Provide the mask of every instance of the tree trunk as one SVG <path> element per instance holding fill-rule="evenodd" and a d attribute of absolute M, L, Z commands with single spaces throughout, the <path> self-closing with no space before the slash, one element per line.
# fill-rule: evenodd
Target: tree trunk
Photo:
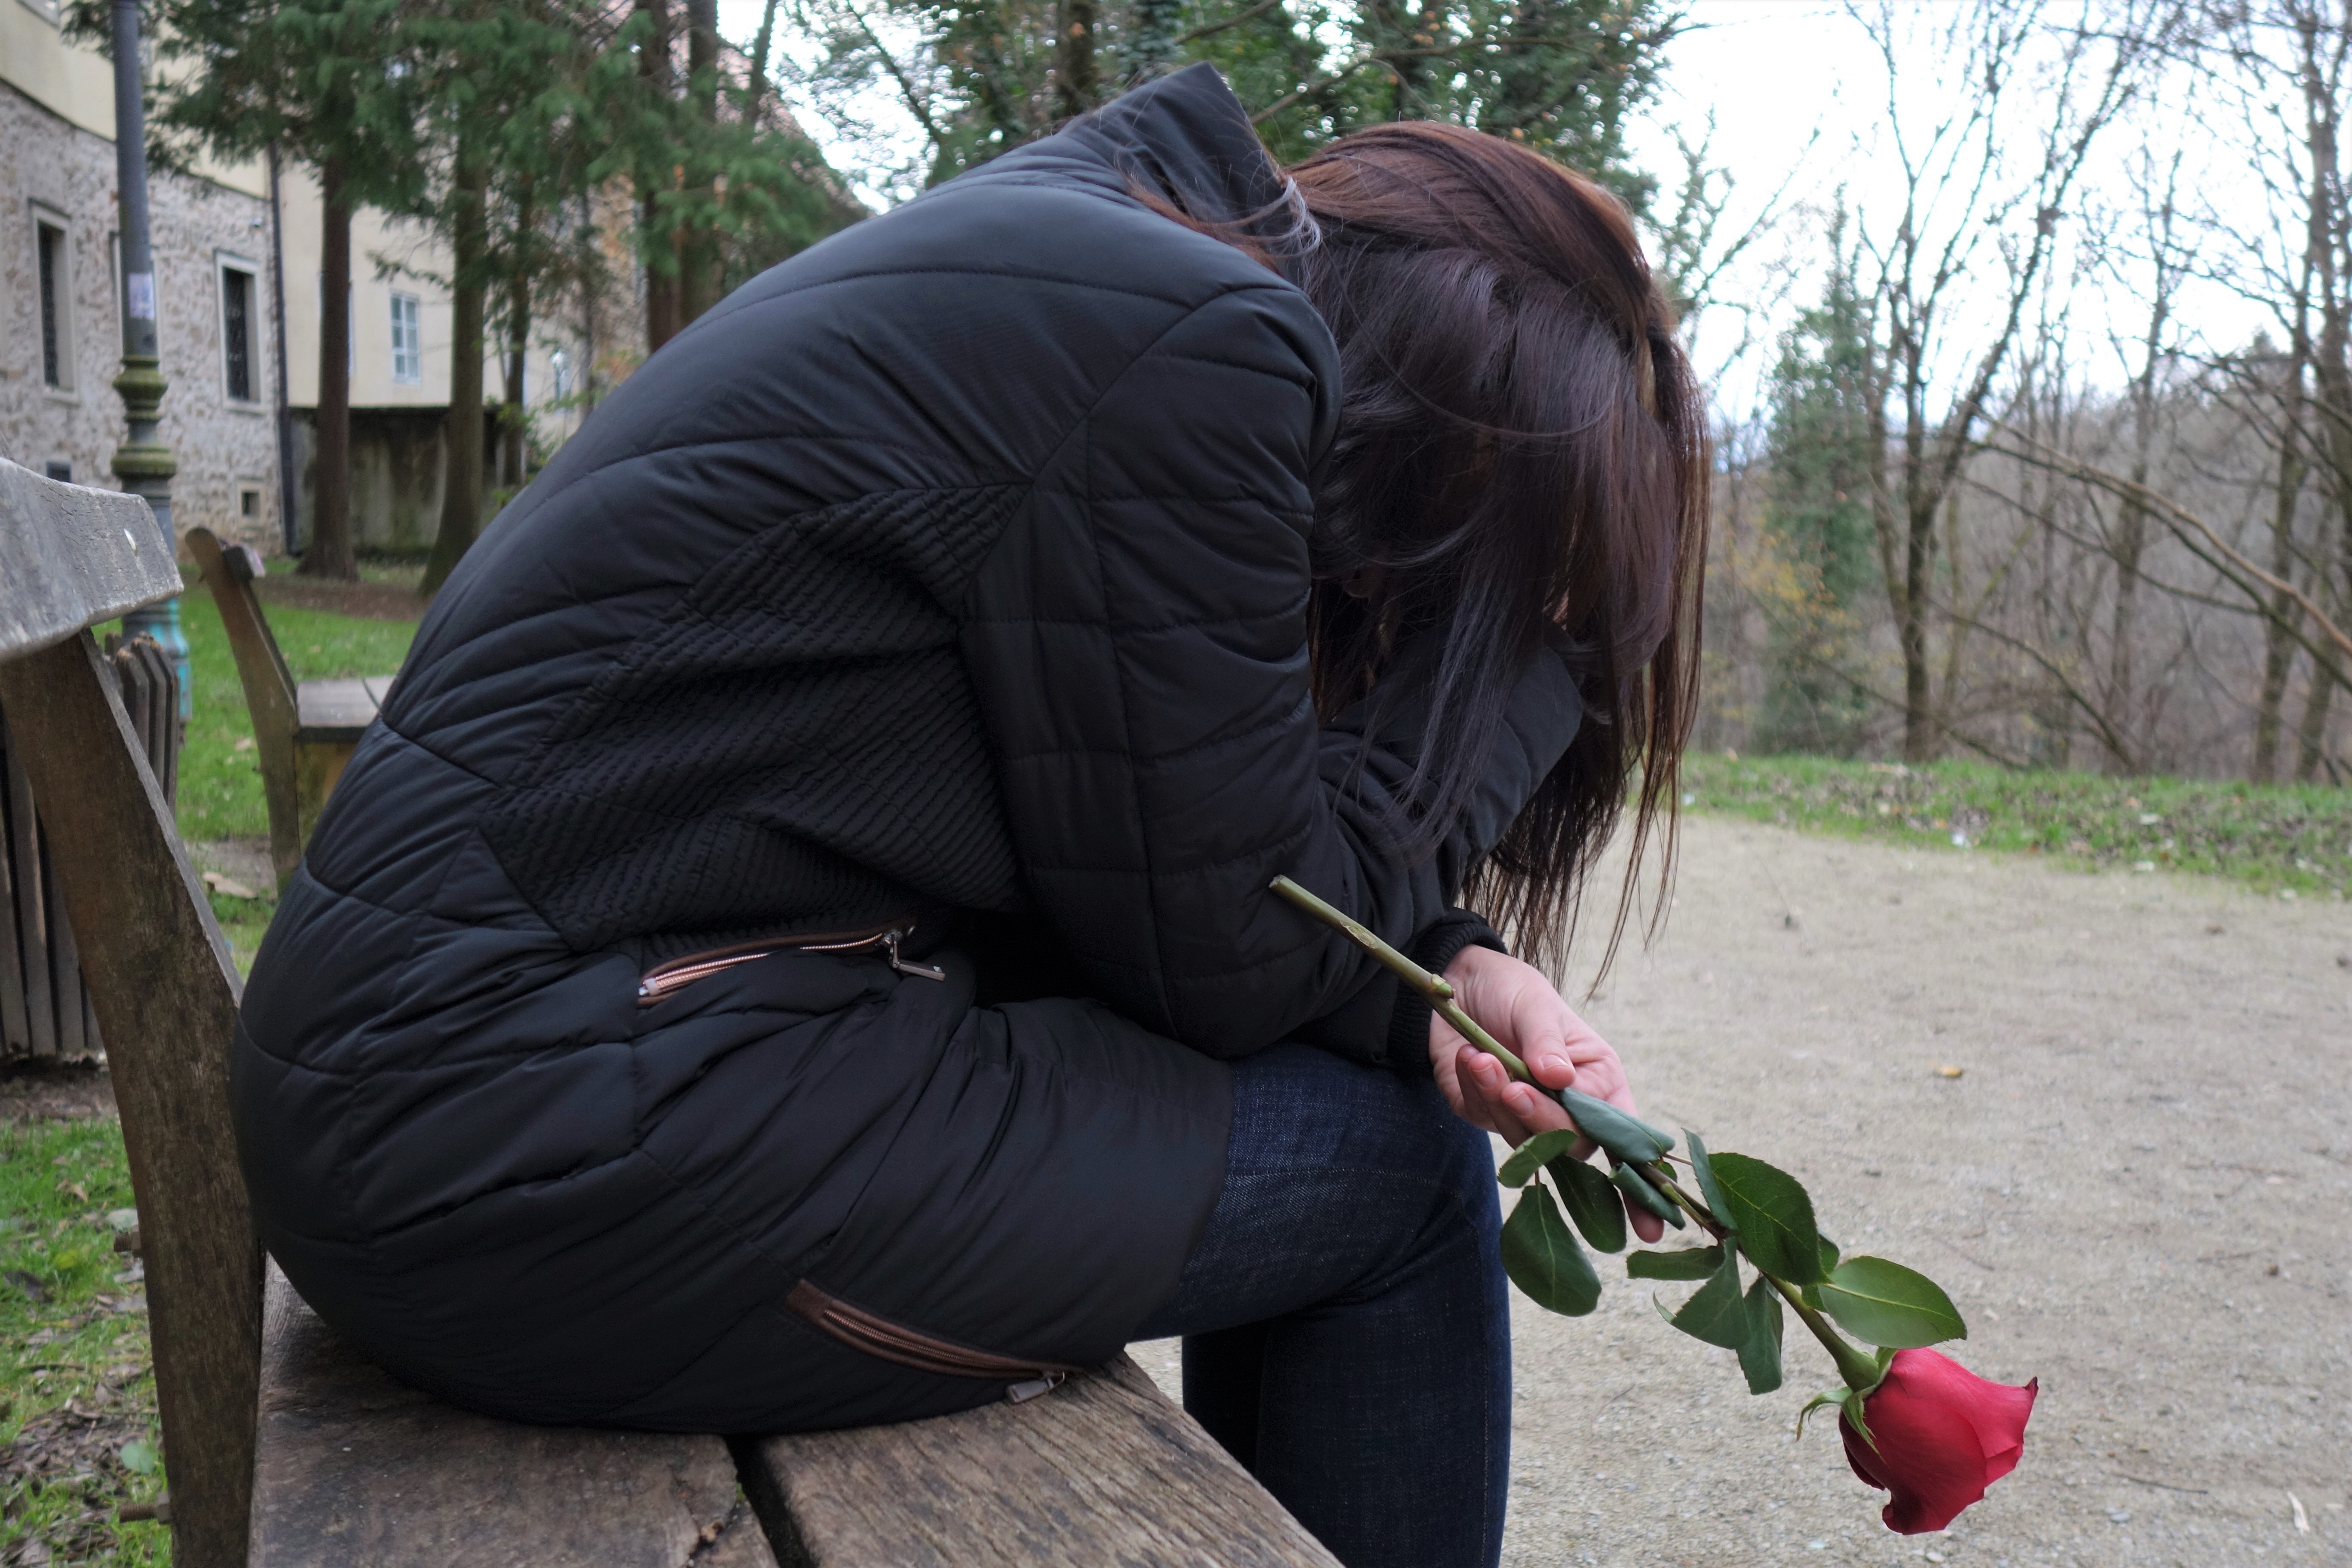
<path fill-rule="evenodd" d="M 2329 710 L 2336 688 L 2345 679 L 2340 660 L 2324 654 L 2317 657 L 2297 737 L 2298 745 L 2294 778 L 2305 784 L 2318 778 L 2326 754 L 2326 742 Z"/>
<path fill-rule="evenodd" d="M 504 384 L 499 484 L 509 492 L 519 490 L 526 481 L 528 422 L 525 403 L 525 370 L 530 322 L 530 279 L 527 271 L 518 268 L 507 279 L 507 344 L 502 364 Z M 523 210 L 527 221 L 530 209 Z"/>
<path fill-rule="evenodd" d="M 656 158 L 635 172 L 639 198 L 640 250 L 645 272 L 646 352 L 649 357 L 676 335 L 680 326 L 680 293 L 676 236 L 660 212 L 658 196 L 674 180 L 675 162 Z M 671 61 L 672 35 L 667 0 L 634 0 L 635 9 L 654 18 L 652 30 L 640 46 L 638 74 L 652 92 L 667 98 L 674 89 Z"/>
<path fill-rule="evenodd" d="M 765 0 L 761 26 L 757 34 L 749 68 L 746 97 L 743 113 L 746 123 L 756 130 L 765 108 L 765 100 L 770 84 L 768 79 L 775 21 L 780 0 Z"/>
<path fill-rule="evenodd" d="M 691 323 L 719 300 L 723 281 L 718 229 L 709 221 L 695 224 L 680 237 L 679 327 Z M 719 119 L 719 43 L 715 0 L 687 0 L 690 93 L 694 94 L 696 117 L 706 128 L 716 128 Z M 719 194 L 716 176 L 699 182 L 708 210 L 715 213 Z"/>
<path fill-rule="evenodd" d="M 328 159 L 320 167 L 322 204 L 320 322 L 314 479 L 314 514 L 310 542 L 299 569 L 302 574 L 351 580 L 357 576 L 351 502 L 351 207 L 345 196 L 346 172 L 341 159 Z"/>
<path fill-rule="evenodd" d="M 2293 635 L 2302 613 L 2284 586 L 2273 592 L 2264 623 L 2265 643 L 2263 672 L 2256 712 L 2250 779 L 2265 784 L 2276 781 L 2284 700 L 2296 648 Z M 2299 353 L 2289 365 L 2284 399 L 2287 405 L 2278 455 L 2272 530 L 2270 571 L 2283 584 L 2291 581 L 2294 568 L 2294 522 L 2306 472 L 2296 433 L 2304 371 Z"/>
<path fill-rule="evenodd" d="M 1927 627 L 1935 544 L 1936 499 L 1932 495 L 1906 497 L 1904 573 L 1897 628 L 1905 671 L 1904 761 L 1916 763 L 1932 761 L 1939 751 L 1933 700 Z"/>
<path fill-rule="evenodd" d="M 1095 0 L 1057 0 L 1057 102 L 1060 114 L 1066 117 L 1077 116 L 1095 107 L 1099 96 L 1095 38 L 1097 10 Z"/>
<path fill-rule="evenodd" d="M 467 151 L 460 147 L 455 194 L 450 393 L 445 439 L 446 459 L 442 513 L 436 541 L 419 592 L 429 598 L 444 584 L 480 531 L 483 484 L 483 387 L 485 289 L 479 273 L 488 241 L 483 172 L 468 164 Z"/>

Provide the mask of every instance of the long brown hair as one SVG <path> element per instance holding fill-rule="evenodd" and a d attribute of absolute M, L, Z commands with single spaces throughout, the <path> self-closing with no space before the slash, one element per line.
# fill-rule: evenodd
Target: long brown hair
<path fill-rule="evenodd" d="M 1396 828 L 1409 853 L 1431 853 L 1481 779 L 1518 669 L 1546 638 L 1569 648 L 1586 709 L 1576 740 L 1490 856 L 1470 872 L 1464 894 L 1539 963 L 1562 960 L 1580 907 L 1582 879 L 1617 823 L 1634 773 L 1640 773 L 1629 864 L 1602 968 L 1613 955 L 1634 905 L 1643 850 L 1657 831 L 1666 877 L 1675 853 L 1677 767 L 1696 710 L 1709 471 L 1701 396 L 1625 209 L 1600 185 L 1508 141 L 1458 127 L 1416 121 L 1352 133 L 1286 171 L 1319 232 L 1319 241 L 1284 258 L 1332 330 L 1342 354 L 1342 404 L 1335 447 L 1318 475 L 1310 642 L 1318 706 L 1328 718 L 1367 693 L 1401 647 L 1441 644 L 1414 783 L 1415 816 Z"/>

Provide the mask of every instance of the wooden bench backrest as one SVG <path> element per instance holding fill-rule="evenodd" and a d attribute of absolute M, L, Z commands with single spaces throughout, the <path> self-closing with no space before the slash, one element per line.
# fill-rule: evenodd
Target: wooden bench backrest
<path fill-rule="evenodd" d="M 293 739 L 297 723 L 297 687 L 251 585 L 261 571 L 259 560 L 247 545 L 225 546 L 207 528 L 188 529 L 184 540 L 219 612 L 239 676 L 252 724 L 270 826 L 273 868 L 281 889 L 292 876 L 302 853 Z"/>
<path fill-rule="evenodd" d="M 108 1056 L 140 1215 L 158 1395 L 173 1500 L 174 1562 L 182 1568 L 231 1568 L 246 1560 L 262 1301 L 261 1255 L 236 1157 L 226 1074 L 240 986 L 226 944 L 90 627 L 182 591 L 172 544 L 139 497 L 54 482 L 0 458 L 0 700 L 37 801 Z"/>

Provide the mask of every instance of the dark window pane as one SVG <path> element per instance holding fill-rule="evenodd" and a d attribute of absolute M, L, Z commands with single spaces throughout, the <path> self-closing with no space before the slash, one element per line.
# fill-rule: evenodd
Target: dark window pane
<path fill-rule="evenodd" d="M 37 226 L 40 317 L 44 382 L 51 387 L 63 387 L 62 300 L 59 293 L 66 281 L 60 275 L 63 270 L 63 234 L 58 230 L 44 225 Z"/>
<path fill-rule="evenodd" d="M 223 330 L 226 353 L 226 394 L 230 400 L 254 402 L 250 312 L 253 279 L 250 274 L 232 269 L 224 269 Z"/>

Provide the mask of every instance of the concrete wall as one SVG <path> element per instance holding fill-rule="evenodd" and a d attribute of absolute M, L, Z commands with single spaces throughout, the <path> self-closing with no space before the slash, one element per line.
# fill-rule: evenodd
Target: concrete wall
<path fill-rule="evenodd" d="M 360 407 L 352 410 L 352 521 L 360 550 L 420 553 L 429 549 L 439 526 L 446 455 L 446 409 Z M 299 536 L 307 547 L 315 511 L 316 411 L 301 407 L 294 411 L 293 443 L 298 474 L 297 519 Z M 484 521 L 496 510 L 489 497 L 495 475 L 495 415 L 485 415 Z"/>
<path fill-rule="evenodd" d="M 10 81 L 0 80 L 0 454 L 40 472 L 50 463 L 68 464 L 75 482 L 115 489 L 109 462 L 124 432 L 121 403 L 110 384 L 120 369 L 120 307 L 113 254 L 117 218 L 112 142 L 72 122 Z M 200 524 L 269 549 L 280 536 L 273 405 L 276 349 L 268 308 L 268 239 L 267 199 L 203 179 L 157 174 L 150 180 L 162 365 L 170 385 L 163 403 L 161 438 L 172 447 L 181 466 L 173 486 L 175 523 L 182 529 Z M 44 384 L 36 213 L 61 223 L 68 237 L 67 389 Z M 223 257 L 252 270 L 256 279 L 255 402 L 239 405 L 227 398 L 218 267 Z M 23 0 L 6 0 L 5 11 L 24 12 Z"/>

